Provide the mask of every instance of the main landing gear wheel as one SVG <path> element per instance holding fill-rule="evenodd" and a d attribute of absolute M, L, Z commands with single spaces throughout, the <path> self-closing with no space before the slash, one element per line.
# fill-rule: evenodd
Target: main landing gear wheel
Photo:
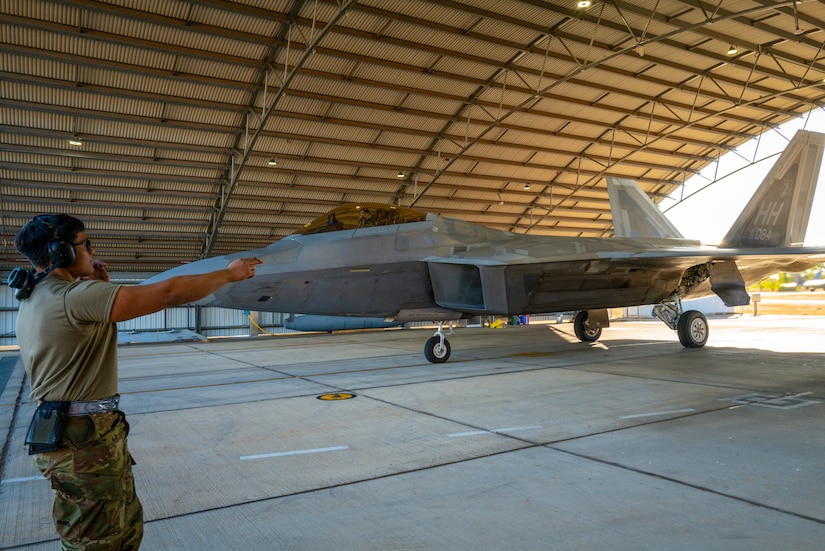
<path fill-rule="evenodd" d="M 436 335 L 428 339 L 425 344 L 424 353 L 427 360 L 431 363 L 443 363 L 447 361 L 450 355 L 451 349 L 448 341 L 442 337 Z"/>
<path fill-rule="evenodd" d="M 583 342 L 596 342 L 600 337 L 602 332 L 602 328 L 591 328 L 589 324 L 587 311 L 581 311 L 576 314 L 574 321 L 574 331 L 577 338 Z"/>
<path fill-rule="evenodd" d="M 679 316 L 677 324 L 677 333 L 681 344 L 687 348 L 701 348 L 706 344 L 709 334 L 709 326 L 706 318 L 701 312 L 694 310 L 690 310 Z"/>

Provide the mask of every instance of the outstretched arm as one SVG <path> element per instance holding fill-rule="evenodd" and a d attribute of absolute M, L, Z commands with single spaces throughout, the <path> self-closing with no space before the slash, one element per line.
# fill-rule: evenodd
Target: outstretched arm
<path fill-rule="evenodd" d="M 229 283 L 251 278 L 255 275 L 256 265 L 262 262 L 257 258 L 244 258 L 235 260 L 224 269 L 203 274 L 180 276 L 147 285 L 121 287 L 115 299 L 109 321 L 116 322 L 124 321 L 163 310 L 163 309 L 193 302 L 205 297 Z"/>

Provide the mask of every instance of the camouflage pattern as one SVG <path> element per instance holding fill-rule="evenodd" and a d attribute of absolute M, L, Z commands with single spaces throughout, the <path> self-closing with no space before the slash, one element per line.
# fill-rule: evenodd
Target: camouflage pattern
<path fill-rule="evenodd" d="M 53 519 L 64 550 L 107 551 L 138 550 L 143 534 L 143 510 L 135 491 L 132 469 L 133 462 L 127 448 L 128 425 L 122 412 L 114 411 L 90 415 L 70 417 L 62 439 L 65 446 L 54 452 L 35 455 L 35 462 L 45 477 L 50 480 L 54 495 Z"/>

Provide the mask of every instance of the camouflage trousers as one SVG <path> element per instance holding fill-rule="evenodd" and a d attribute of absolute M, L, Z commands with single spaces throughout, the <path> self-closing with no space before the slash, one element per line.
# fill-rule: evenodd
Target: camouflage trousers
<path fill-rule="evenodd" d="M 38 468 L 50 482 L 54 493 L 53 520 L 64 550 L 107 551 L 138 550 L 143 534 L 143 513 L 141 504 L 136 495 L 132 471 L 133 462 L 127 448 L 128 424 L 122 411 L 113 411 L 91 415 L 70 417 L 62 438 L 63 447 L 54 452 L 35 454 L 35 461 Z"/>

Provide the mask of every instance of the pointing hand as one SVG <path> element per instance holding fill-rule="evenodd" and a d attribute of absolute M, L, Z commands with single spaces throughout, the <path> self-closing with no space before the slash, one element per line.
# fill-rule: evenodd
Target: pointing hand
<path fill-rule="evenodd" d="M 227 270 L 230 274 L 231 281 L 240 281 L 255 276 L 256 270 L 256 266 L 263 262 L 258 258 L 252 257 L 250 258 L 240 258 L 235 260 L 228 265 Z"/>

